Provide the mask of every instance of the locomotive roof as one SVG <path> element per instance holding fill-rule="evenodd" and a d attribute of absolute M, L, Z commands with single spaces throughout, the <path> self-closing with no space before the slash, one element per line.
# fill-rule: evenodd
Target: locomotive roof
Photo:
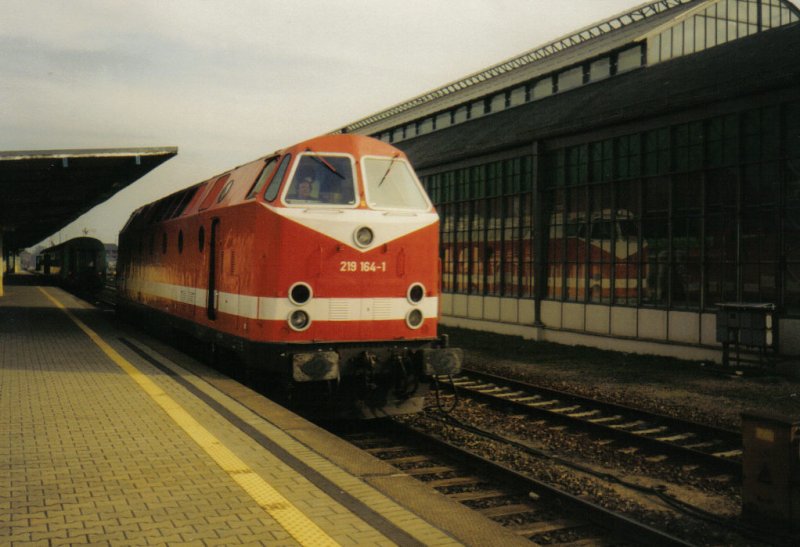
<path fill-rule="evenodd" d="M 18 250 L 35 244 L 137 180 L 159 165 L 177 154 L 177 147 L 146 148 L 22 151 L 0 151 L 0 226 L 3 230 L 4 248 Z"/>

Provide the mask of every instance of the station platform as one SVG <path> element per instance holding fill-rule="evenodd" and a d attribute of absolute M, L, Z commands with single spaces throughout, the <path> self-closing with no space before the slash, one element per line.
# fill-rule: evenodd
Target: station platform
<path fill-rule="evenodd" d="M 23 545 L 101 544 L 238 545 L 522 545 L 528 542 L 250 390 L 118 320 L 113 312 L 104 312 L 55 287 L 16 283 L 11 279 L 0 302 L 0 544 Z"/>

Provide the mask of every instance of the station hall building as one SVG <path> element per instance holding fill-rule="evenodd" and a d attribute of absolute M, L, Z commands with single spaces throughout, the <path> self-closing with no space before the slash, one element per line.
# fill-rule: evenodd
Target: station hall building
<path fill-rule="evenodd" d="M 341 132 L 366 134 L 394 144 L 408 154 L 441 215 L 442 322 L 446 325 L 517 335 L 533 339 L 695 359 L 720 359 L 719 311 L 729 304 L 763 304 L 775 307 L 769 342 L 781 355 L 800 356 L 800 10 L 785 0 L 654 0 L 341 128 Z"/>

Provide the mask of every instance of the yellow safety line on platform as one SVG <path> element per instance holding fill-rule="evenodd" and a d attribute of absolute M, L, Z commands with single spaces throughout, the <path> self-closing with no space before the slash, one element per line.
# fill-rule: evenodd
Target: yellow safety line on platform
<path fill-rule="evenodd" d="M 301 544 L 314 546 L 325 545 L 334 546 L 338 544 L 303 513 L 293 505 L 197 421 L 183 408 L 143 373 L 118 353 L 96 333 L 74 315 L 62 304 L 40 286 L 40 291 L 59 308 L 113 361 L 131 377 L 153 400 L 160 405 L 175 422 L 237 483 L 274 519 L 292 536 Z"/>

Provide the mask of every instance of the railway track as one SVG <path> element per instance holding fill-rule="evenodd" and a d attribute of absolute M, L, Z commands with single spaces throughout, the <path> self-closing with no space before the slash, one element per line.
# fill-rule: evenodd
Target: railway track
<path fill-rule="evenodd" d="M 393 421 L 366 424 L 360 423 L 356 429 L 334 431 L 353 444 L 395 467 L 399 470 L 424 482 L 441 493 L 500 523 L 519 535 L 540 544 L 599 545 L 630 545 L 634 544 L 687 545 L 684 541 L 508 468 L 418 430 L 411 426 Z"/>
<path fill-rule="evenodd" d="M 740 433 L 649 412 L 617 404 L 599 401 L 586 397 L 516 381 L 472 370 L 464 369 L 460 377 L 454 378 L 453 383 L 458 392 L 490 404 L 512 408 L 515 413 L 523 413 L 557 422 L 635 447 L 641 447 L 679 462 L 703 465 L 710 473 L 723 473 L 740 479 L 742 447 Z"/>

